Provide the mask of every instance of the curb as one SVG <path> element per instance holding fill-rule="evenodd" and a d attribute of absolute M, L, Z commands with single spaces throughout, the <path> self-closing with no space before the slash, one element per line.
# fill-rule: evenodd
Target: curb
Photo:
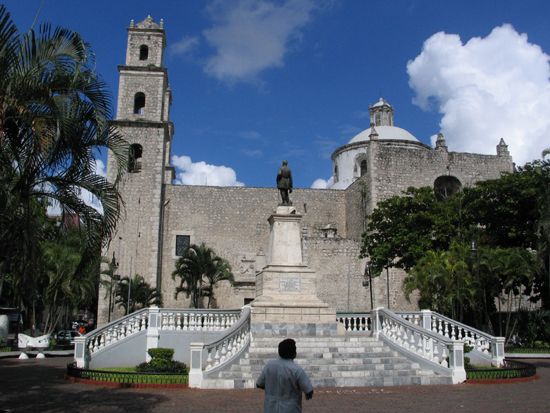
<path fill-rule="evenodd" d="M 54 357 L 65 357 L 74 356 L 74 350 L 48 350 L 40 352 L 47 356 Z M 0 358 L 18 358 L 21 353 L 24 352 L 30 356 L 36 356 L 39 352 L 34 350 L 32 351 L 17 350 L 19 351 L 0 352 Z"/>
<path fill-rule="evenodd" d="M 507 358 L 520 359 L 550 359 L 550 353 L 505 353 L 505 357 Z"/>

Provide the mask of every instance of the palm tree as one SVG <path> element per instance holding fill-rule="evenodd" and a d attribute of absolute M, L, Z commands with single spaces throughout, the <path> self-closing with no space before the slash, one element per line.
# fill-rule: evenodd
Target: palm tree
<path fill-rule="evenodd" d="M 45 332 L 51 333 L 59 324 L 66 325 L 81 309 L 94 307 L 97 298 L 99 258 L 94 261 L 88 261 L 88 265 L 77 272 L 84 248 L 83 235 L 78 229 L 74 228 L 68 231 L 60 232 L 56 238 L 43 243 L 44 268 L 47 282 L 47 286 L 43 290 L 43 302 L 45 310 Z"/>
<path fill-rule="evenodd" d="M 115 303 L 125 309 L 125 314 L 128 314 L 142 308 L 148 307 L 152 305 L 162 305 L 161 292 L 156 288 L 152 288 L 149 283 L 146 282 L 143 277 L 137 274 L 131 279 L 128 277 L 122 277 L 117 285 L 115 293 Z"/>
<path fill-rule="evenodd" d="M 191 297 L 191 306 L 195 308 L 200 308 L 202 304 L 202 297 L 208 297 L 208 307 L 214 298 L 214 289 L 217 283 L 223 280 L 226 280 L 233 284 L 233 276 L 229 263 L 224 259 L 216 255 L 217 254 L 203 243 L 200 245 L 190 244 L 181 257 L 176 261 L 176 268 L 172 274 L 173 279 L 180 277 L 180 285 L 176 287 L 175 296 L 176 300 L 180 292 L 185 293 L 187 297 Z"/>
<path fill-rule="evenodd" d="M 475 291 L 471 272 L 467 262 L 468 250 L 466 246 L 454 242 L 448 251 L 439 251 L 429 250 L 425 254 L 412 269 L 405 279 L 403 287 L 407 300 L 413 291 L 418 290 L 420 296 L 419 305 L 430 308 L 448 315 L 452 318 L 462 320 L 464 315 L 464 311 L 472 306 L 474 299 Z"/>
<path fill-rule="evenodd" d="M 56 204 L 64 215 L 76 216 L 84 227 L 89 251 L 97 251 L 99 246 L 106 243 L 114 230 L 121 207 L 121 199 L 117 189 L 117 182 L 125 169 L 127 145 L 120 134 L 108 123 L 111 113 L 109 96 L 104 83 L 93 71 L 93 53 L 80 35 L 70 30 L 42 25 L 36 32 L 33 28 L 21 36 L 3 4 L 0 8 L 0 194 L 0 272 L 12 272 L 20 278 L 36 269 L 37 243 L 44 238 L 44 228 L 35 221 L 48 205 Z M 94 158 L 101 149 L 111 150 L 118 165 L 115 182 L 109 182 L 97 173 Z M 81 197 L 82 191 L 88 191 L 97 198 L 101 206 L 101 211 L 85 203 Z"/>

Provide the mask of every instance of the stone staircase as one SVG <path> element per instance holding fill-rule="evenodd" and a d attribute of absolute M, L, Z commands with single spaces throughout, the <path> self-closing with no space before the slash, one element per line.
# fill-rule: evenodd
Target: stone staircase
<path fill-rule="evenodd" d="M 298 357 L 294 361 L 304 368 L 315 387 L 388 386 L 403 385 L 452 384 L 451 377 L 435 373 L 434 371 L 421 368 L 419 364 L 411 361 L 392 350 L 380 340 L 362 335 L 348 335 L 335 337 L 296 337 Z M 228 369 L 217 373 L 212 373 L 206 377 L 205 387 L 242 388 L 254 388 L 256 380 L 266 362 L 278 356 L 277 347 L 281 337 L 255 337 L 250 345 L 248 352 L 237 362 Z"/>

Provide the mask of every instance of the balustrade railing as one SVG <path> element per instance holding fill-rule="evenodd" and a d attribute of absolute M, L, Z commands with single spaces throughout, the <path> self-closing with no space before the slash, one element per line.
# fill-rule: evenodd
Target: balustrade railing
<path fill-rule="evenodd" d="M 471 347 L 487 359 L 494 365 L 499 366 L 504 362 L 504 343 L 505 339 L 502 337 L 494 337 L 489 334 L 454 320 L 438 313 L 428 310 L 424 310 L 419 312 L 399 312 L 398 315 L 409 321 L 432 331 L 433 332 L 452 340 L 460 340 Z"/>
<path fill-rule="evenodd" d="M 373 311 L 374 323 L 374 332 L 379 336 L 381 335 L 389 341 L 423 359 L 445 368 L 449 368 L 452 376 L 453 382 L 458 383 L 466 380 L 466 374 L 464 368 L 464 359 L 463 342 L 448 338 L 424 328 L 419 325 L 409 321 L 401 316 L 382 308 L 378 308 Z"/>
<path fill-rule="evenodd" d="M 342 313 L 338 312 L 336 316 L 336 321 L 343 325 L 346 331 L 352 332 L 357 331 L 364 331 L 368 332 L 372 331 L 372 319 L 370 313 Z"/>
<path fill-rule="evenodd" d="M 241 310 L 188 309 L 162 309 L 154 306 L 149 308 L 142 309 L 125 316 L 91 332 L 84 336 L 75 338 L 75 360 L 79 368 L 86 368 L 94 354 L 114 344 L 119 341 L 142 331 L 147 331 L 147 349 L 158 347 L 158 335 L 164 331 L 196 332 L 201 331 L 215 332 L 230 329 L 239 319 Z"/>
<path fill-rule="evenodd" d="M 210 309 L 206 310 L 180 309 L 160 309 L 160 330 L 171 331 L 217 331 L 226 330 L 236 323 L 240 316 L 241 310 L 216 310 Z"/>
<path fill-rule="evenodd" d="M 138 332 L 146 330 L 148 326 L 148 307 L 137 311 L 111 323 L 101 328 L 95 330 L 85 335 L 85 349 L 90 355 L 112 344 L 113 344 L 122 339 L 130 336 Z"/>
<path fill-rule="evenodd" d="M 248 347 L 251 338 L 250 331 L 250 320 L 251 310 L 249 305 L 242 308 L 238 322 L 231 327 L 223 337 L 209 343 L 191 343 L 191 366 L 189 374 L 189 387 L 200 387 L 205 373 L 212 374 L 222 369 L 234 360 Z"/>

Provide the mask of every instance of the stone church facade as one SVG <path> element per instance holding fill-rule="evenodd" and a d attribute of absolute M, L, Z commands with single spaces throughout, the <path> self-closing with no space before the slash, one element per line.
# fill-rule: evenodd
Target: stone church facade
<path fill-rule="evenodd" d="M 265 266 L 270 227 L 267 219 L 279 203 L 277 188 L 190 186 L 173 184 L 175 174 L 169 160 L 174 130 L 169 111 L 172 98 L 167 70 L 163 65 L 165 34 L 162 19 L 158 25 L 150 16 L 141 23 L 130 23 L 125 64 L 118 67 L 120 80 L 116 119 L 112 121 L 130 144 L 130 162 L 120 187 L 125 206 L 117 231 L 104 255 L 119 262 L 118 273 L 124 276 L 139 274 L 150 284 L 162 288 L 164 308 L 189 307 L 189 301 L 184 295 L 174 299 L 175 282 L 171 276 L 181 250 L 189 243 L 205 243 L 231 263 L 236 284 L 221 283 L 215 293 L 218 308 L 236 308 L 254 300 L 256 275 Z M 500 141 L 495 155 L 449 152 L 441 134 L 433 148 L 420 142 L 408 132 L 394 125 L 393 107 L 382 99 L 370 107 L 372 125 L 333 152 L 333 184 L 331 189 L 295 189 L 291 198 L 299 213 L 303 215 L 301 231 L 304 261 L 319 274 L 318 296 L 338 311 L 370 311 L 369 289 L 363 286 L 365 259 L 359 259 L 360 241 L 368 216 L 379 201 L 400 193 L 410 186 L 433 186 L 439 177 L 450 177 L 461 186 L 471 185 L 480 180 L 496 178 L 503 172 L 512 172 L 513 164 L 505 143 Z M 392 269 L 373 280 L 374 307 L 390 305 L 391 309 L 408 309 L 416 307 L 405 300 L 401 288 L 404 272 Z M 108 299 L 102 290 L 99 297 L 98 322 L 103 325 L 109 318 Z M 116 165 L 109 155 L 107 178 L 113 179 Z"/>

